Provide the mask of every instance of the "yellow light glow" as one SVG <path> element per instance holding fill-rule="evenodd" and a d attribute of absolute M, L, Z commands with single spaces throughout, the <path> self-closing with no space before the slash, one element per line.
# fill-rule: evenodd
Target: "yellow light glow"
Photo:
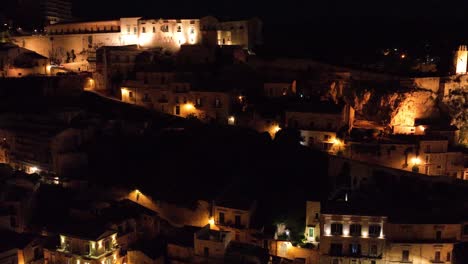
<path fill-rule="evenodd" d="M 61 243 L 62 245 L 65 241 L 65 237 L 64 236 L 60 236 Z"/>
<path fill-rule="evenodd" d="M 114 244 L 116 241 L 116 234 L 114 234 L 113 236 L 112 234 L 112 240 Z"/>
<path fill-rule="evenodd" d="M 210 226 L 214 225 L 215 222 L 213 217 L 211 217 L 208 221 L 208 222 L 210 225 Z"/>
<path fill-rule="evenodd" d="M 35 173 L 39 172 L 39 169 L 36 167 L 31 167 L 30 171 L 31 173 Z"/>
<path fill-rule="evenodd" d="M 362 237 L 367 238 L 368 236 L 368 232 L 366 231 L 362 231 Z"/>
<path fill-rule="evenodd" d="M 406 58 L 406 54 L 401 54 L 401 59 L 405 59 Z"/>
<path fill-rule="evenodd" d="M 228 119 L 228 124 L 230 125 L 234 125 L 235 123 L 235 117 L 234 116 L 230 116 Z"/>
<path fill-rule="evenodd" d="M 98 241 L 98 247 L 99 249 L 102 248 L 102 240 L 100 241 Z"/>
<path fill-rule="evenodd" d="M 420 165 L 421 163 L 421 159 L 419 157 L 415 157 L 411 159 L 412 164 L 416 165 Z"/>
<path fill-rule="evenodd" d="M 78 258 L 76 261 L 76 264 L 80 264 L 80 260 Z"/>
<path fill-rule="evenodd" d="M 330 236 L 331 234 L 331 229 L 329 226 L 325 228 L 325 234 L 326 236 Z"/>
<path fill-rule="evenodd" d="M 185 109 L 189 111 L 193 110 L 195 107 L 193 104 L 189 103 L 188 103 L 184 105 Z"/>
<path fill-rule="evenodd" d="M 113 257 L 115 261 L 117 258 L 117 254 L 114 254 Z"/>
<path fill-rule="evenodd" d="M 95 249 L 95 243 L 93 240 L 91 243 L 91 248 L 94 249 Z"/>
<path fill-rule="evenodd" d="M 275 126 L 271 129 L 275 132 L 273 133 L 276 133 L 281 130 L 280 126 L 278 125 Z"/>
<path fill-rule="evenodd" d="M 420 125 L 419 128 L 423 133 L 425 131 L 425 127 L 422 125 Z"/>
<path fill-rule="evenodd" d="M 46 68 L 47 72 L 50 72 L 52 67 L 51 65 L 47 65 Z"/>

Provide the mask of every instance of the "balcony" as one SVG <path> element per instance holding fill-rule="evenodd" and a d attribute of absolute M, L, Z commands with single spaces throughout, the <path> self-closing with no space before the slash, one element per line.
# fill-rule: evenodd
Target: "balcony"
<path fill-rule="evenodd" d="M 216 225 L 232 228 L 241 229 L 245 229 L 246 227 L 245 225 L 233 223 L 232 221 L 228 221 L 222 222 L 218 221 L 217 220 Z"/>

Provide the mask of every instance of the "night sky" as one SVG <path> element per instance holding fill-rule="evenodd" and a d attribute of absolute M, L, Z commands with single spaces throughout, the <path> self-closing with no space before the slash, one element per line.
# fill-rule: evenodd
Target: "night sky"
<path fill-rule="evenodd" d="M 119 16 L 143 14 L 147 15 L 166 16 L 170 14 L 188 16 L 192 15 L 199 16 L 209 14 L 215 14 L 221 16 L 246 16 L 257 15 L 267 19 L 305 19 L 316 16 L 323 17 L 330 17 L 347 16 L 351 17 L 368 16 L 379 17 L 384 16 L 388 19 L 397 19 L 402 17 L 411 18 L 418 18 L 451 19 L 452 15 L 460 18 L 467 13 L 468 5 L 467 1 L 441 0 L 396 0 L 392 1 L 362 0 L 325 0 L 321 1 L 313 0 L 273 0 L 269 1 L 261 0 L 181 0 L 175 1 L 133 0 L 123 4 L 116 4 L 118 1 L 108 0 L 73 0 L 75 8 L 74 13 L 79 16 L 96 17 L 113 14 Z"/>

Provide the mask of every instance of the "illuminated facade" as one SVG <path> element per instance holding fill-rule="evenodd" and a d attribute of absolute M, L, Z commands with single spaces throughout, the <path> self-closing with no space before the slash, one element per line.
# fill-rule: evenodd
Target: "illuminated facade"
<path fill-rule="evenodd" d="M 195 117 L 201 120 L 206 121 L 215 120 L 220 123 L 228 123 L 231 117 L 231 111 L 233 100 L 231 94 L 225 92 L 211 91 L 193 90 L 190 83 L 176 81 L 175 73 L 169 72 L 141 72 L 137 74 L 137 81 L 126 81 L 121 89 L 121 100 L 127 103 L 134 104 L 153 109 L 165 113 L 186 118 L 189 117 Z"/>
<path fill-rule="evenodd" d="M 250 233 L 249 233 L 251 217 L 255 209 L 256 203 L 240 203 L 228 201 L 215 201 L 213 206 L 212 213 L 213 218 L 215 227 L 222 231 L 231 232 L 232 240 L 244 243 L 250 243 Z"/>
<path fill-rule="evenodd" d="M 217 28 L 226 28 L 224 24 L 229 22 L 220 22 L 213 17 L 198 19 L 174 19 L 131 17 L 114 20 L 65 23 L 59 23 L 47 26 L 45 30 L 48 35 L 18 36 L 11 39 L 18 46 L 30 49 L 44 56 L 48 57 L 56 64 L 62 65 L 73 71 L 94 71 L 94 64 L 96 49 L 103 46 L 116 46 L 137 45 L 140 49 L 161 48 L 174 52 L 179 51 L 182 45 L 217 45 L 216 40 L 211 41 L 212 30 L 216 33 Z M 234 40 L 222 45 L 238 45 L 244 48 L 254 47 L 261 33 L 261 21 L 254 20 L 233 22 L 233 26 L 228 26 L 223 32 L 233 32 Z"/>
<path fill-rule="evenodd" d="M 360 142 L 348 142 L 343 154 L 352 159 L 402 170 L 412 171 L 431 176 L 448 176 L 460 179 L 464 179 L 464 156 L 462 152 L 452 151 L 449 147 L 449 143 L 448 139 L 427 137 L 421 137 L 407 138 L 406 140 L 396 139 L 389 139 L 385 141 L 364 143 Z"/>
<path fill-rule="evenodd" d="M 386 232 L 384 228 L 387 218 L 384 216 L 347 215 L 339 213 L 322 213 L 320 226 L 322 231 L 320 239 L 320 264 L 352 264 L 356 263 L 367 264 L 384 264 L 385 240 Z"/>
<path fill-rule="evenodd" d="M 50 75 L 51 70 L 48 58 L 30 50 L 14 45 L 4 44 L 0 46 L 0 77 L 23 77 L 31 75 Z"/>
<path fill-rule="evenodd" d="M 452 252 L 454 245 L 460 241 L 460 224 L 425 224 L 403 223 L 390 223 L 386 225 L 387 235 L 386 263 L 415 263 L 419 264 L 442 263 L 452 263 Z"/>
<path fill-rule="evenodd" d="M 44 250 L 44 263 L 49 264 L 63 264 L 67 263 L 78 264 L 120 264 L 123 262 L 119 252 L 120 249 L 116 239 L 117 232 L 110 230 L 103 230 L 97 233 L 89 234 L 86 231 L 80 234 L 74 230 L 72 234 L 64 233 L 60 233 L 59 245 L 55 248 L 48 248 Z"/>
<path fill-rule="evenodd" d="M 468 49 L 466 45 L 460 45 L 458 49 L 455 54 L 455 60 L 456 74 L 465 74 L 467 73 L 468 53 Z"/>

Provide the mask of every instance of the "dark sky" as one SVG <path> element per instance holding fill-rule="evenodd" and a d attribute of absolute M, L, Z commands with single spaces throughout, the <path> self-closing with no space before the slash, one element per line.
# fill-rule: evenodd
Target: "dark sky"
<path fill-rule="evenodd" d="M 163 1 L 157 0 L 137 0 L 127 1 L 123 4 L 114 0 L 74 0 L 75 14 L 81 16 L 96 17 L 114 14 L 118 16 L 146 14 L 144 15 L 166 16 L 180 14 L 186 16 L 192 15 L 197 16 L 212 14 L 220 16 L 248 16 L 257 15 L 267 19 L 289 19 L 296 18 L 301 19 L 313 17 L 329 17 L 346 16 L 357 17 L 362 16 L 389 17 L 416 17 L 420 18 L 443 17 L 448 19 L 452 16 L 461 17 L 468 12 L 468 1 L 442 0 L 396 0 L 392 1 L 378 0 L 272 0 L 198 0 L 167 0 Z"/>
<path fill-rule="evenodd" d="M 212 15 L 223 18 L 230 18 L 258 16 L 265 22 L 264 34 L 267 41 L 281 45 L 289 45 L 294 42 L 294 50 L 299 46 L 304 50 L 309 50 L 313 46 L 320 50 L 327 47 L 332 50 L 337 48 L 354 46 L 364 49 L 395 45 L 405 46 L 409 43 L 419 49 L 429 42 L 435 46 L 439 46 L 443 52 L 447 52 L 460 43 L 468 43 L 468 1 L 464 0 L 340 0 L 223 0 L 128 0 L 123 4 L 114 0 L 73 0 L 74 4 L 74 14 L 79 17 L 93 19 L 115 18 L 127 16 L 143 16 L 172 18 L 177 17 L 199 17 L 207 15 Z"/>

